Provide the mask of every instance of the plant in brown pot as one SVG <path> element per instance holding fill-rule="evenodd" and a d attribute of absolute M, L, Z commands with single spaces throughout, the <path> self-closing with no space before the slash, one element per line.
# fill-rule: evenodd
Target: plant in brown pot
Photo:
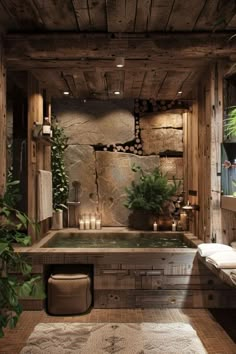
<path fill-rule="evenodd" d="M 132 228 L 146 230 L 152 230 L 154 222 L 161 218 L 168 218 L 172 223 L 171 214 L 175 208 L 172 199 L 178 192 L 181 182 L 176 182 L 175 178 L 173 178 L 173 183 L 169 183 L 167 177 L 162 173 L 158 167 L 151 172 L 145 174 L 140 166 L 132 165 L 132 171 L 139 174 L 138 180 L 132 181 L 131 186 L 126 188 L 127 198 L 124 204 L 128 209 L 133 210 L 133 212 L 129 217 L 129 223 Z"/>

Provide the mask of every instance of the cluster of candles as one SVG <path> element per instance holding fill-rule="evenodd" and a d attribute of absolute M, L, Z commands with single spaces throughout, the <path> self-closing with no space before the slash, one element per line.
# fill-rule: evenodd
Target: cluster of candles
<path fill-rule="evenodd" d="M 82 215 L 82 216 L 79 220 L 79 228 L 82 230 L 88 230 L 92 229 L 93 230 L 97 229 L 101 229 L 101 220 L 100 216 L 94 215 L 90 215 L 84 214 L 86 215 Z"/>
<path fill-rule="evenodd" d="M 173 220 L 172 225 L 172 231 L 177 231 L 179 227 L 179 231 L 186 231 L 187 229 L 187 214 L 185 213 L 180 213 L 179 221 L 175 220 Z M 158 229 L 158 223 L 155 221 L 153 224 L 153 231 L 157 231 Z"/>

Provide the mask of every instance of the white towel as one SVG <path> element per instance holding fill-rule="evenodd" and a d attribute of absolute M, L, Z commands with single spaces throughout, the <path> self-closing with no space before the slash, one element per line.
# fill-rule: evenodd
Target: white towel
<path fill-rule="evenodd" d="M 232 271 L 231 270 L 230 276 L 232 281 L 236 286 L 236 269 Z"/>
<path fill-rule="evenodd" d="M 37 200 L 38 200 L 37 211 L 38 221 L 41 221 L 46 219 L 50 217 L 52 217 L 53 206 L 52 205 L 52 173 L 49 171 L 42 170 L 38 170 L 38 188 L 37 193 L 38 191 Z"/>
<path fill-rule="evenodd" d="M 225 252 L 229 251 L 233 251 L 233 248 L 227 245 L 222 244 L 218 243 L 203 243 L 199 245 L 198 246 L 198 250 L 199 254 L 203 257 L 211 256 L 213 254 L 217 252 L 223 251 Z"/>
<path fill-rule="evenodd" d="M 206 262 L 207 262 L 213 265 L 217 268 L 236 268 L 236 251 L 229 252 L 225 251 L 227 252 L 217 252 L 208 257 L 206 257 Z"/>

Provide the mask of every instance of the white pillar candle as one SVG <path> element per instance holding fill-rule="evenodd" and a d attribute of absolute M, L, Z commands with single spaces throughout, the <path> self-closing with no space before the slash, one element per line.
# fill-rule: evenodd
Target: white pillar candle
<path fill-rule="evenodd" d="M 85 228 L 86 230 L 90 229 L 90 221 L 91 220 L 87 219 L 85 221 Z"/>
<path fill-rule="evenodd" d="M 98 219 L 96 221 L 96 229 L 101 229 L 101 221 L 102 220 Z"/>
<path fill-rule="evenodd" d="M 79 220 L 79 226 L 81 230 L 84 230 L 85 225 L 84 224 L 84 220 Z"/>
<path fill-rule="evenodd" d="M 94 230 L 96 226 L 96 220 L 93 216 L 90 221 L 90 225 L 92 230 Z"/>
<path fill-rule="evenodd" d="M 154 222 L 153 225 L 153 231 L 157 231 L 157 222 Z"/>

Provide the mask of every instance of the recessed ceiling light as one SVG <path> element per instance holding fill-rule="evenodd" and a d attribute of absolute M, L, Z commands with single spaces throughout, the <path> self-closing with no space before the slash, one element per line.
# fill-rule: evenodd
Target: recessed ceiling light
<path fill-rule="evenodd" d="M 116 67 L 124 67 L 125 63 L 125 58 L 123 57 L 118 57 L 115 59 L 115 63 Z"/>
<path fill-rule="evenodd" d="M 63 94 L 65 95 L 69 95 L 71 93 L 68 91 L 64 91 Z"/>
<path fill-rule="evenodd" d="M 115 96 L 116 95 L 119 95 L 120 93 L 120 91 L 114 91 Z"/>

